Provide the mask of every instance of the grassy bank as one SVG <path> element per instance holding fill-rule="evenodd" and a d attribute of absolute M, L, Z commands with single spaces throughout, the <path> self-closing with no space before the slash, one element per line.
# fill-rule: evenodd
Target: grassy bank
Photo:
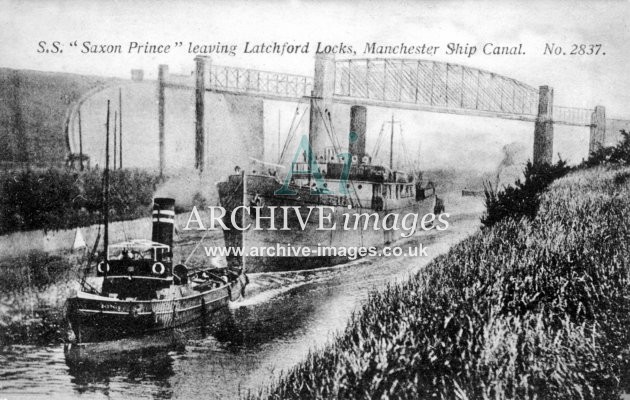
<path fill-rule="evenodd" d="M 617 398 L 624 383 L 622 371 L 626 369 L 630 302 L 628 283 L 630 252 L 630 168 L 613 169 L 596 168 L 574 172 L 554 182 L 542 196 L 536 217 L 519 221 L 504 220 L 461 242 L 406 283 L 371 295 L 366 305 L 351 321 L 347 329 L 327 347 L 310 354 L 306 360 L 282 376 L 278 382 L 257 395 L 268 398 L 419 398 L 478 399 L 537 398 L 547 399 Z"/>

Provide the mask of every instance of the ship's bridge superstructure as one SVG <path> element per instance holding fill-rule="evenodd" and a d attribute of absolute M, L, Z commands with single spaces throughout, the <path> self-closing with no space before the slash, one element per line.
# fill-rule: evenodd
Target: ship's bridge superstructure
<path fill-rule="evenodd" d="M 320 190 L 322 203 L 333 205 L 351 205 L 378 211 L 401 209 L 435 194 L 434 185 L 430 182 L 423 182 L 422 175 L 419 171 L 409 172 L 393 170 L 393 132 L 394 120 L 391 121 L 392 127 L 390 142 L 390 166 L 372 164 L 372 156 L 366 152 L 367 107 L 354 105 L 350 108 L 349 144 L 347 153 L 342 153 L 329 131 L 328 127 L 318 117 L 319 113 L 311 111 L 312 116 L 311 129 L 309 133 L 310 153 L 303 153 L 303 160 L 291 163 L 291 183 L 297 187 Z M 319 107 L 312 98 L 311 110 Z M 315 175 L 320 175 L 325 183 L 319 183 Z M 330 141 L 334 146 L 325 144 Z M 315 168 L 319 171 L 311 170 Z"/>

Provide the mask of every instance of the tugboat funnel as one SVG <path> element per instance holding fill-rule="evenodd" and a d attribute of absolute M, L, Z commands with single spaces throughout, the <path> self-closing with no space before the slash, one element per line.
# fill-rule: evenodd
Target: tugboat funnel
<path fill-rule="evenodd" d="M 171 198 L 154 198 L 154 202 L 152 216 L 153 225 L 152 226 L 152 241 L 167 245 L 172 249 L 173 242 L 174 224 L 175 212 L 174 208 L 175 204 L 175 200 Z"/>

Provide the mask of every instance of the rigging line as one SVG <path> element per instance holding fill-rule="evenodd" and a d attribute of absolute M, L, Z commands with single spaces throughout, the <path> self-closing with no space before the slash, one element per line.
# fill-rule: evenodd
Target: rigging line
<path fill-rule="evenodd" d="M 333 130 L 332 121 L 331 122 L 330 130 L 329 128 L 326 124 L 326 118 L 324 118 L 321 108 L 316 104 L 315 105 L 316 109 L 322 119 L 323 123 L 324 126 L 333 146 L 333 148 L 338 154 L 340 150 L 336 149 L 337 145 L 335 143 L 334 136 L 335 138 L 334 132 L 331 132 L 332 128 Z M 354 190 L 353 191 L 355 195 L 359 207 L 362 207 L 361 203 L 355 188 L 354 183 L 355 182 L 351 181 L 352 186 Z M 339 147 L 340 149 L 340 145 L 339 143 Z"/>
<path fill-rule="evenodd" d="M 326 120 L 325 119 L 322 111 L 316 101 L 311 102 L 314 106 L 316 111 L 323 122 L 324 127 L 333 147 L 334 150 L 335 148 L 335 144 L 330 132 L 326 124 Z"/>
<path fill-rule="evenodd" d="M 372 155 L 372 156 L 375 161 L 377 157 L 382 146 L 382 142 L 384 137 L 384 131 L 385 123 L 383 122 L 378 136 L 375 145 Z"/>
<path fill-rule="evenodd" d="M 211 231 L 207 230 L 186 259 L 183 264 L 188 264 L 188 262 L 192 256 L 199 246 L 207 236 L 209 232 Z M 241 189 L 243 186 L 243 182 L 242 182 L 237 185 L 237 186 L 232 192 L 228 194 L 228 197 L 230 201 L 230 203 L 237 191 L 242 191 Z"/>
<path fill-rule="evenodd" d="M 334 138 L 336 138 L 337 142 L 337 145 L 340 150 L 342 150 L 342 147 L 339 136 L 337 135 L 336 134 L 334 130 L 334 126 L 332 121 L 330 113 L 327 113 L 327 115 L 330 126 L 331 131 Z"/>
<path fill-rule="evenodd" d="M 325 116 L 328 118 L 330 129 L 330 139 L 333 144 L 333 149 L 335 150 L 335 154 L 342 150 L 342 147 L 339 139 L 334 131 L 332 124 L 332 121 L 329 113 Z M 326 127 L 326 123 L 324 123 L 325 128 Z"/>
<path fill-rule="evenodd" d="M 202 237 L 193 249 L 189 255 L 186 259 L 183 264 L 186 265 L 187 265 L 190 259 L 203 241 L 206 238 L 210 231 L 208 230 L 206 230 L 206 231 Z"/>
<path fill-rule="evenodd" d="M 409 157 L 408 157 L 405 145 L 405 141 L 402 135 L 402 123 L 399 123 L 399 133 L 400 139 L 399 144 L 401 149 L 403 165 L 409 163 Z"/>
<path fill-rule="evenodd" d="M 284 142 L 282 150 L 277 163 L 281 163 L 283 157 L 286 149 L 290 140 L 292 130 L 293 130 L 296 118 L 299 113 L 300 102 L 298 101 L 290 126 L 287 132 L 287 137 Z"/>
<path fill-rule="evenodd" d="M 330 122 L 330 130 L 329 135 L 331 138 L 331 142 L 333 142 L 333 147 L 335 147 L 334 139 L 332 138 L 339 138 L 334 134 L 334 129 L 330 115 L 331 114 L 328 114 L 328 118 Z M 360 199 L 356 190 L 355 183 L 353 180 L 350 180 L 350 184 L 352 185 L 353 192 L 355 196 L 356 202 L 360 208 L 362 205 Z M 341 145 L 338 139 L 337 143 L 339 147 L 339 149 L 341 149 Z M 325 123 L 325 118 L 324 120 L 324 125 L 326 129 L 328 133 L 328 128 Z M 318 110 L 320 111 L 320 116 L 321 114 L 321 108 L 320 110 L 318 106 Z M 341 150 L 335 150 L 338 152 Z"/>
<path fill-rule="evenodd" d="M 324 126 L 335 151 L 338 152 L 342 150 L 342 147 L 339 139 L 334 130 L 334 128 L 330 114 L 327 110 L 325 118 L 322 110 L 318 107 L 319 113 L 324 123 Z M 328 126 L 327 124 L 328 121 Z"/>
<path fill-rule="evenodd" d="M 128 240 L 128 236 L 126 230 L 126 225 L 128 221 L 124 219 L 121 222 L 123 232 L 124 240 L 126 241 Z M 110 187 L 110 192 L 113 190 L 118 196 L 122 201 L 122 195 L 114 185 L 114 187 Z M 124 209 L 125 211 L 129 211 L 129 206 L 130 205 L 126 204 Z"/>
<path fill-rule="evenodd" d="M 400 132 L 399 132 L 403 146 L 402 145 L 403 151 L 403 155 L 406 159 L 406 163 L 410 166 L 415 177 L 417 177 L 418 171 L 416 167 L 416 165 L 411 156 L 410 156 L 406 146 L 405 145 L 406 140 L 403 135 L 403 131 L 402 122 L 400 125 Z"/>
<path fill-rule="evenodd" d="M 331 142 L 336 153 L 340 151 L 338 150 L 331 132 L 330 131 L 326 123 L 326 120 L 321 109 L 318 105 L 316 105 L 316 109 L 321 118 L 324 123 L 323 124 Z"/>
<path fill-rule="evenodd" d="M 292 132 L 290 137 L 289 140 L 286 141 L 286 146 L 284 150 L 285 151 L 287 150 L 290 143 L 294 140 L 296 132 L 301 124 L 305 114 L 306 114 L 306 108 L 302 113 L 298 122 L 295 126 L 293 132 Z M 282 155 L 284 158 L 284 153 L 285 155 L 284 151 Z"/>
<path fill-rule="evenodd" d="M 85 267 L 81 269 L 83 273 L 80 280 L 80 284 L 81 288 L 85 288 L 86 285 L 94 291 L 98 293 L 98 291 L 91 285 L 87 281 L 87 274 L 90 268 L 94 255 L 97 251 L 97 247 L 101 237 L 101 225 L 98 225 L 97 235 L 92 251 L 88 247 L 88 252 L 87 256 L 86 265 Z"/>
<path fill-rule="evenodd" d="M 289 145 L 293 139 L 297 130 L 300 125 L 305 113 L 305 110 L 301 115 L 296 125 L 295 122 L 297 116 L 299 112 L 300 107 L 304 100 L 301 98 L 298 102 L 288 133 L 279 158 L 278 160 L 278 164 L 281 164 Z"/>
<path fill-rule="evenodd" d="M 384 135 L 384 125 L 383 125 L 379 134 L 379 136 L 377 144 L 375 150 L 375 154 L 378 155 L 383 145 Z"/>
<path fill-rule="evenodd" d="M 330 132 L 326 125 L 325 121 L 327 120 L 323 119 L 325 128 L 326 128 L 336 153 L 338 154 L 341 150 L 341 145 L 338 138 L 335 133 L 330 114 L 327 114 L 330 125 Z M 362 207 L 361 202 L 356 190 L 355 184 L 353 180 L 351 180 L 352 189 L 355 195 L 356 200 L 359 207 Z M 335 144 L 335 138 L 337 138 L 337 144 Z M 321 116 L 321 109 L 318 108 Z M 335 148 L 338 146 L 338 149 Z"/>
<path fill-rule="evenodd" d="M 280 156 L 278 162 L 278 164 L 282 164 L 283 161 L 286 154 L 286 152 L 290 143 L 293 142 L 297 128 L 301 122 L 302 118 L 300 118 L 300 119 L 294 130 L 288 133 L 287 137 Z M 304 115 L 303 113 L 302 116 Z"/>
<path fill-rule="evenodd" d="M 289 145 L 292 142 L 295 135 L 293 128 L 291 128 L 288 132 L 280 155 L 277 162 L 279 164 L 281 164 L 284 158 Z M 299 111 L 296 111 L 296 116 L 298 112 Z M 300 120 L 301 122 L 301 117 Z M 299 121 L 298 124 L 299 126 Z"/>
<path fill-rule="evenodd" d="M 351 191 L 353 192 L 356 203 L 360 208 L 363 207 L 360 199 L 357 192 L 354 180 L 350 180 L 350 184 L 351 184 L 353 190 Z M 330 126 L 331 134 L 333 138 L 337 138 L 337 143 L 339 147 L 340 151 L 341 149 L 341 144 L 340 144 L 338 136 L 334 133 L 334 127 L 331 119 L 330 114 L 328 114 L 328 118 L 330 123 Z M 330 140 L 333 141 L 333 139 Z M 333 145 L 334 147 L 334 142 Z"/>
<path fill-rule="evenodd" d="M 80 288 L 81 286 L 82 290 L 86 288 L 90 289 L 93 293 L 98 293 L 98 290 L 93 286 L 89 283 L 87 281 L 87 272 L 88 268 L 87 267 L 83 268 L 80 267 L 78 271 L 72 271 L 75 278 L 76 280 L 78 277 Z"/>
<path fill-rule="evenodd" d="M 352 187 L 356 200 L 357 203 L 360 208 L 362 207 L 362 205 L 359 197 L 358 196 L 355 186 L 355 184 L 354 180 L 350 180 L 350 185 L 351 183 Z"/>

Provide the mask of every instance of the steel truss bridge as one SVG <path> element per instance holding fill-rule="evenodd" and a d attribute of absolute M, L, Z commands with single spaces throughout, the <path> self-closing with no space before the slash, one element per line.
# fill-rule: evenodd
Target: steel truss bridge
<path fill-rule="evenodd" d="M 339 103 L 369 105 L 393 108 L 489 117 L 535 122 L 538 114 L 539 90 L 520 81 L 488 71 L 456 64 L 425 60 L 405 59 L 350 59 L 335 61 L 333 101 Z M 309 76 L 216 65 L 211 64 L 204 78 L 206 90 L 237 94 L 243 94 L 277 100 L 298 100 L 305 96 L 310 96 L 313 88 L 313 78 Z M 592 126 L 593 109 L 566 107 L 553 105 L 552 110 L 552 120 L 554 124 L 585 127 Z M 170 75 L 165 86 L 190 86 L 190 77 Z"/>

